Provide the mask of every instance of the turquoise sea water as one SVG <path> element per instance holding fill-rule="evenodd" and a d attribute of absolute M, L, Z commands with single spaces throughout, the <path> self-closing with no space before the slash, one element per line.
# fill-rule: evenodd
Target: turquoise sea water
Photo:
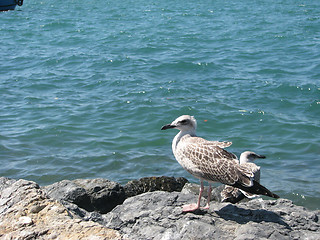
<path fill-rule="evenodd" d="M 243 151 L 250 150 L 266 155 L 266 159 L 257 162 L 262 168 L 261 183 L 278 194 L 310 209 L 319 209 L 320 199 L 320 0 L 292 1 L 207 0 L 203 1 L 155 0 L 91 1 L 34 0 L 26 2 L 14 11 L 0 13 L 0 100 L 0 176 L 29 179 L 44 185 L 64 179 L 104 177 L 122 183 L 142 177 L 163 175 L 188 178 L 192 182 L 198 181 L 183 170 L 174 159 L 171 150 L 171 140 L 177 132 L 173 130 L 160 131 L 161 126 L 170 122 L 183 113 L 193 115 L 198 119 L 198 135 L 211 140 L 226 140 L 234 142 L 228 149 L 238 155 Z"/>

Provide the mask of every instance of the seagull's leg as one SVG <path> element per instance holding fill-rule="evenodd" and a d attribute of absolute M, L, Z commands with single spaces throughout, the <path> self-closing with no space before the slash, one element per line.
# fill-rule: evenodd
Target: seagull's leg
<path fill-rule="evenodd" d="M 210 183 L 209 182 L 208 193 L 207 202 L 206 206 L 201 209 L 209 209 L 210 199 L 211 201 L 211 196 L 212 188 Z"/>
<path fill-rule="evenodd" d="M 196 210 L 200 208 L 200 204 L 201 198 L 204 188 L 203 182 L 204 181 L 200 180 L 200 189 L 199 193 L 198 202 L 196 204 L 192 204 L 184 205 L 183 208 L 183 212 L 191 212 Z"/>

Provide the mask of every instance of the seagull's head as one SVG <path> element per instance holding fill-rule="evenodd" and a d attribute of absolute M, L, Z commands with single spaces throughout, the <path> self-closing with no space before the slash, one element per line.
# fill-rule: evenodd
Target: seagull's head
<path fill-rule="evenodd" d="M 196 119 L 192 116 L 187 115 L 183 115 L 179 117 L 170 124 L 165 125 L 160 129 L 163 130 L 164 130 L 172 128 L 178 129 L 181 131 L 191 132 L 195 132 L 197 125 Z"/>
<path fill-rule="evenodd" d="M 247 151 L 243 152 L 240 156 L 240 164 L 251 162 L 251 163 L 255 160 L 259 158 L 264 158 L 262 159 L 267 158 L 263 155 L 260 155 L 255 153 L 255 152 L 250 151 Z"/>

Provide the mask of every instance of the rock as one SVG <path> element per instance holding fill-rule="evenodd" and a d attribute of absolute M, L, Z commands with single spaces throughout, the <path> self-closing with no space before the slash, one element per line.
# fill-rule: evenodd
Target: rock
<path fill-rule="evenodd" d="M 103 222 L 102 214 L 109 212 L 116 206 L 123 203 L 125 197 L 137 195 L 146 192 L 159 190 L 170 191 L 181 191 L 182 188 L 187 180 L 183 178 L 166 177 L 147 177 L 131 181 L 123 187 L 118 183 L 110 181 L 106 179 L 79 179 L 71 181 L 69 180 L 65 180 L 43 187 L 47 194 L 52 198 L 60 201 L 69 211 L 85 220 L 91 220 L 99 223 Z"/>
<path fill-rule="evenodd" d="M 54 199 L 61 200 L 75 204 L 79 207 L 84 209 L 89 212 L 95 211 L 102 214 L 110 211 L 116 206 L 123 203 L 125 199 L 125 193 L 123 187 L 118 183 L 110 181 L 106 179 L 102 179 L 79 179 L 71 181 L 69 180 L 64 180 L 45 187 L 43 188 L 49 196 Z"/>
<path fill-rule="evenodd" d="M 162 239 L 238 239 L 319 239 L 320 225 L 320 211 L 311 211 L 295 205 L 290 201 L 285 199 L 271 200 L 264 200 L 260 198 L 235 204 L 212 201 L 209 210 L 201 210 L 191 213 L 183 213 L 181 206 L 187 204 L 196 202 L 199 186 L 194 184 L 186 184 L 182 192 L 175 192 L 185 184 L 185 180 L 164 177 L 156 178 L 143 178 L 132 182 L 123 188 L 119 184 L 103 179 L 64 181 L 42 188 L 33 182 L 24 180 L 14 180 L 6 178 L 0 178 L 0 239 Z M 101 206 L 106 202 L 121 203 L 105 214 L 101 213 L 101 209 L 107 210 Z M 214 195 L 218 199 L 222 187 L 214 188 Z M 134 195 L 142 191 L 147 192 L 128 198 L 121 204 L 126 195 Z M 153 191 L 157 189 L 167 190 L 172 192 Z M 91 211 L 84 210 L 82 203 Z M 206 199 L 202 198 L 202 204 L 206 204 Z M 107 201 L 105 196 L 111 197 Z"/>
<path fill-rule="evenodd" d="M 77 216 L 68 211 L 62 204 L 55 200 L 48 198 L 42 189 L 34 182 L 23 180 L 12 180 L 5 178 L 0 178 L 1 187 L 0 190 L 0 239 L 13 239 L 17 240 L 34 239 L 97 239 L 101 240 L 112 239 L 122 239 L 121 235 L 117 231 L 109 229 L 97 223 L 90 221 L 83 221 Z"/>
<path fill-rule="evenodd" d="M 193 229 L 184 228 L 184 231 L 177 232 L 177 230 L 184 227 L 183 225 L 184 221 L 192 223 L 191 219 L 195 219 L 198 217 L 193 214 L 186 215 L 182 213 L 180 206 L 187 201 L 191 201 L 195 197 L 192 195 L 180 195 L 176 192 L 168 193 L 170 192 L 157 191 L 146 193 L 126 199 L 124 203 L 118 206 L 109 213 L 105 215 L 105 225 L 109 227 L 109 228 L 118 229 L 130 239 L 181 239 L 182 234 L 187 239 L 192 239 L 197 233 L 193 234 L 192 232 L 197 228 Z M 208 224 L 203 226 L 207 227 L 212 223 L 213 223 L 211 219 L 207 218 Z M 166 236 L 169 238 L 162 238 Z"/>
<path fill-rule="evenodd" d="M 319 221 L 320 211 L 310 211 L 302 207 L 296 206 L 290 201 L 285 199 L 273 200 L 269 200 L 255 199 L 248 202 L 243 202 L 236 205 L 229 203 L 212 202 L 209 210 L 199 210 L 194 213 L 183 213 L 181 207 L 184 204 L 196 202 L 198 196 L 176 192 L 171 193 L 167 192 L 156 191 L 139 195 L 126 199 L 123 204 L 118 206 L 108 213 L 104 215 L 105 226 L 118 230 L 125 236 L 130 239 L 238 239 L 319 239 L 320 226 Z"/>
<path fill-rule="evenodd" d="M 5 188 L 11 185 L 15 182 L 18 180 L 16 180 L 4 177 L 0 177 L 0 191 L 1 191 Z"/>
<path fill-rule="evenodd" d="M 171 192 L 176 191 L 180 192 L 184 186 L 188 181 L 187 179 L 181 177 L 179 178 L 169 177 L 163 176 L 161 177 L 148 177 L 142 178 L 138 180 L 134 180 L 129 182 L 124 186 L 126 198 L 138 195 L 146 192 L 159 191 L 164 191 Z"/>

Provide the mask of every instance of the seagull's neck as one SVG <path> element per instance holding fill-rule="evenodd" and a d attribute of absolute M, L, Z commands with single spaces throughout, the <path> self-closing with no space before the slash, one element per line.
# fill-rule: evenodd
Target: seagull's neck
<path fill-rule="evenodd" d="M 188 135 L 192 136 L 190 137 L 195 137 L 196 135 L 195 130 L 190 130 L 186 131 L 180 131 L 174 138 L 172 144 L 172 149 L 174 153 L 176 149 L 178 144 L 183 136 Z"/>
<path fill-rule="evenodd" d="M 244 164 L 250 162 L 245 158 L 241 158 L 240 156 L 240 161 L 239 159 L 240 164 Z"/>
<path fill-rule="evenodd" d="M 253 163 L 253 161 L 248 159 L 249 158 L 243 157 L 240 156 L 240 164 L 251 163 Z"/>

